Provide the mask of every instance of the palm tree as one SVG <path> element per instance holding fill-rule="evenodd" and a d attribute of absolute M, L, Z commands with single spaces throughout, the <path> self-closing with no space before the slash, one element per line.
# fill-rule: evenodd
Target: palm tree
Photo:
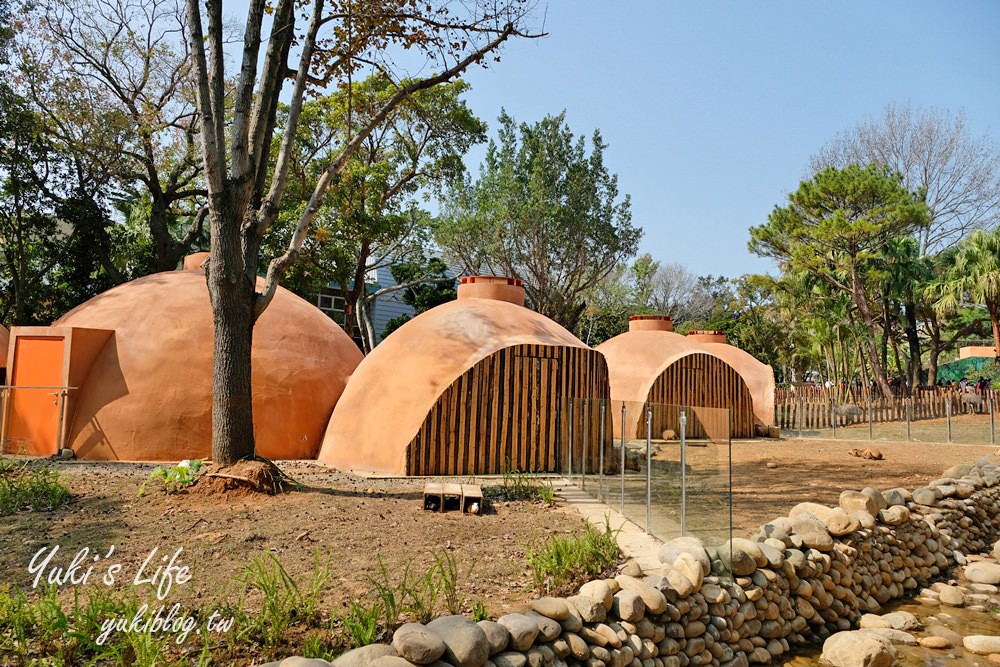
<path fill-rule="evenodd" d="M 944 315 L 955 311 L 964 302 L 985 305 L 989 314 L 992 330 L 995 356 L 1000 360 L 1000 228 L 989 231 L 975 231 L 954 248 L 950 255 L 942 278 L 928 287 L 929 296 L 936 299 L 933 306 L 938 313 Z"/>

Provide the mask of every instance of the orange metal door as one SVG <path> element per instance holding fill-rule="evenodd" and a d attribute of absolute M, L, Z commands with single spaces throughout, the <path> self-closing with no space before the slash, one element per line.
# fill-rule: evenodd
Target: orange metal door
<path fill-rule="evenodd" d="M 11 390 L 6 449 L 8 453 L 24 453 L 37 456 L 49 456 L 56 453 L 58 438 L 59 406 L 59 390 L 55 388 L 62 384 L 64 337 L 18 337 L 16 341 L 12 379 L 10 383 L 16 387 L 52 387 L 45 389 L 17 388 Z"/>

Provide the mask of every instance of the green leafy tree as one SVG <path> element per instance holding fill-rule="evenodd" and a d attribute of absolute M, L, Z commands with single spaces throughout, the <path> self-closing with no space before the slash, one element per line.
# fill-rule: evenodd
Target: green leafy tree
<path fill-rule="evenodd" d="M 653 306 L 653 281 L 660 265 L 648 253 L 639 256 L 630 266 L 624 263 L 618 265 L 585 293 L 586 307 L 578 325 L 576 335 L 590 345 L 597 345 L 628 330 L 631 315 L 653 314 L 657 312 Z"/>
<path fill-rule="evenodd" d="M 389 269 L 396 283 L 402 285 L 409 285 L 402 290 L 402 301 L 414 309 L 414 316 L 458 298 L 454 278 L 448 275 L 449 269 L 440 258 L 431 258 L 425 261 L 412 261 L 394 265 Z M 410 315 L 403 315 L 391 319 L 387 322 L 381 335 L 383 339 L 411 319 Z"/>
<path fill-rule="evenodd" d="M 420 194 L 436 191 L 465 172 L 461 156 L 474 144 L 485 140 L 485 126 L 468 108 L 462 98 L 469 85 L 460 80 L 415 93 L 388 115 L 379 131 L 371 134 L 346 164 L 337 187 L 329 190 L 315 219 L 313 237 L 304 243 L 293 277 L 295 286 L 313 290 L 332 281 L 338 283 L 345 299 L 345 329 L 351 337 L 359 327 L 367 351 L 375 345 L 375 334 L 371 319 L 371 292 L 367 278 L 379 269 L 403 263 L 413 266 L 427 266 L 423 259 L 429 249 L 429 216 L 417 207 Z M 278 240 L 286 237 L 309 197 L 302 184 L 311 182 L 330 165 L 352 124 L 365 124 L 392 96 L 396 88 L 383 76 L 372 76 L 332 95 L 304 104 L 299 127 L 300 138 L 290 168 L 289 189 L 284 201 L 285 210 L 265 241 L 265 257 L 274 257 L 284 251 Z M 388 289 L 378 289 L 379 296 L 431 277 L 428 272 Z"/>
<path fill-rule="evenodd" d="M 206 192 L 201 181 L 202 162 L 196 144 L 198 128 L 190 83 L 191 63 L 182 32 L 184 22 L 182 5 L 176 0 L 67 0 L 37 5 L 26 17 L 27 28 L 17 41 L 18 80 L 58 150 L 72 161 L 77 193 L 86 185 L 87 196 L 104 206 L 112 189 L 117 197 L 144 200 L 145 223 L 151 242 L 146 248 L 154 253 L 153 268 L 159 271 L 176 269 L 182 257 L 204 240 L 205 211 L 202 207 Z M 55 201 L 64 195 L 53 189 L 46 194 Z"/>
<path fill-rule="evenodd" d="M 213 424 L 212 457 L 216 463 L 227 464 L 255 455 L 251 386 L 251 354 L 254 323 L 270 303 L 285 272 L 297 261 L 303 244 L 330 188 L 336 190 L 353 157 L 400 105 L 416 93 L 450 81 L 498 50 L 511 36 L 522 35 L 530 7 L 519 0 L 460 3 L 442 1 L 392 0 L 370 3 L 315 0 L 305 4 L 291 0 L 252 0 L 247 7 L 239 71 L 227 74 L 223 3 L 218 0 L 186 0 L 184 32 L 191 57 L 199 123 L 198 129 L 209 213 L 211 245 L 206 275 L 214 322 Z M 390 96 L 371 114 L 347 127 L 347 132 L 327 168 L 302 187 L 312 193 L 302 207 L 284 253 L 269 262 L 263 288 L 258 292 L 257 281 L 262 240 L 279 216 L 289 180 L 289 169 L 299 141 L 299 123 L 308 87 L 349 86 L 355 75 L 375 69 L 394 82 Z M 399 84 L 392 58 L 402 49 L 409 50 L 410 60 L 425 58 L 427 76 Z M 284 97 L 288 104 L 277 156 L 272 161 L 269 149 L 276 134 L 279 98 Z"/>
<path fill-rule="evenodd" d="M 935 298 L 934 309 L 941 314 L 955 312 L 964 301 L 984 306 L 989 315 L 995 352 L 1000 359 L 1000 230 L 976 231 L 960 243 L 949 256 L 947 266 L 941 279 L 928 287 L 927 292 Z"/>
<path fill-rule="evenodd" d="M 565 112 L 544 119 L 532 125 L 517 122 L 504 111 L 499 118 L 499 140 L 490 142 L 478 179 L 455 187 L 450 193 L 436 238 L 450 261 L 469 273 L 484 272 L 523 278 L 529 306 L 574 331 L 586 309 L 586 292 L 637 251 L 642 229 L 632 226 L 629 196 L 619 200 L 617 178 L 604 165 L 604 143 L 598 130 L 593 133 L 589 152 L 584 137 L 575 137 L 565 121 Z"/>
<path fill-rule="evenodd" d="M 883 167 L 851 165 L 843 169 L 827 168 L 801 184 L 798 190 L 790 195 L 788 206 L 774 208 L 765 225 L 751 228 L 750 250 L 756 254 L 778 260 L 784 271 L 803 272 L 848 296 L 866 333 L 865 350 L 877 384 L 885 396 L 893 395 L 876 344 L 879 331 L 871 291 L 876 265 L 886 244 L 897 236 L 913 234 L 928 222 L 928 211 L 921 195 L 909 192 L 901 185 L 899 177 L 890 174 Z"/>

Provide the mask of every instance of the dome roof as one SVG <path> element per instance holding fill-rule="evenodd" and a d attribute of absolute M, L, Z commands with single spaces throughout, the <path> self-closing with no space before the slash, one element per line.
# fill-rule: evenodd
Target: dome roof
<path fill-rule="evenodd" d="M 406 450 L 442 392 L 466 371 L 495 352 L 514 345 L 527 344 L 589 348 L 560 325 L 538 313 L 508 301 L 465 296 L 420 314 L 395 331 L 371 352 L 357 368 L 333 413 L 319 455 L 320 460 L 342 468 L 404 473 Z"/>
<path fill-rule="evenodd" d="M 774 372 L 772 367 L 761 362 L 747 352 L 727 343 L 705 342 L 700 344 L 710 353 L 722 359 L 737 371 L 744 381 L 752 396 L 754 413 L 755 417 L 760 424 L 774 426 L 774 399 L 775 389 Z"/>
<path fill-rule="evenodd" d="M 645 402 L 653 382 L 667 367 L 685 355 L 705 351 L 702 345 L 678 333 L 662 330 L 638 330 L 634 329 L 609 339 L 595 348 L 606 357 L 608 365 L 612 400 Z"/>
<path fill-rule="evenodd" d="M 115 330 L 114 336 L 103 346 L 78 394 L 67 441 L 80 458 L 120 460 L 176 460 L 211 456 L 213 320 L 203 271 L 176 271 L 155 274 L 118 286 L 84 303 L 61 318 L 55 325 Z M 315 457 L 326 422 L 349 377 L 363 357 L 357 347 L 338 326 L 314 306 L 280 287 L 268 309 L 262 314 L 253 331 L 252 379 L 257 454 L 270 458 L 308 458 Z"/>

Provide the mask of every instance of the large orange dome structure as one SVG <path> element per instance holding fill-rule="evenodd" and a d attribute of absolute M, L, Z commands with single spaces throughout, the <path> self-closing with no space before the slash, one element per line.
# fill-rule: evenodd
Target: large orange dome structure
<path fill-rule="evenodd" d="M 612 399 L 625 402 L 625 437 L 644 437 L 646 428 L 642 413 L 644 404 L 655 404 L 659 406 L 683 406 L 691 408 L 686 428 L 687 435 L 694 438 L 753 437 L 755 433 L 752 393 L 736 368 L 696 340 L 673 332 L 671 318 L 664 316 L 636 316 L 631 319 L 629 331 L 606 341 L 596 348 L 607 359 Z M 664 407 L 654 409 L 652 429 L 658 435 L 667 429 L 679 432 L 679 410 Z M 720 421 L 720 413 L 716 409 L 729 409 L 728 424 Z M 615 435 L 621 437 L 621 424 L 615 419 Z"/>
<path fill-rule="evenodd" d="M 558 470 L 566 453 L 569 413 L 566 401 L 578 398 L 609 398 L 607 370 L 603 357 L 553 321 L 523 306 L 524 290 L 518 279 L 484 276 L 463 277 L 457 299 L 422 313 L 391 334 L 360 363 L 332 415 L 318 459 L 341 468 L 405 475 L 454 475 L 500 473 L 508 467 L 523 471 Z M 593 421 L 591 433 L 599 432 L 595 412 L 577 411 L 575 419 Z M 598 438 L 593 439 L 585 456 L 588 461 L 598 461 Z"/>
<path fill-rule="evenodd" d="M 54 383 L 79 385 L 69 393 L 60 441 L 82 459 L 171 461 L 211 456 L 213 322 L 204 273 L 197 270 L 158 273 L 118 286 L 78 306 L 48 328 L 33 327 L 24 332 L 24 342 L 45 342 L 46 334 L 62 345 L 60 336 L 87 342 L 85 371 L 66 373 Z M 257 452 L 264 457 L 279 459 L 315 457 L 326 422 L 348 379 L 363 356 L 342 330 L 314 306 L 281 288 L 256 324 L 253 334 L 252 370 Z M 67 355 L 78 350 L 66 343 Z"/>

